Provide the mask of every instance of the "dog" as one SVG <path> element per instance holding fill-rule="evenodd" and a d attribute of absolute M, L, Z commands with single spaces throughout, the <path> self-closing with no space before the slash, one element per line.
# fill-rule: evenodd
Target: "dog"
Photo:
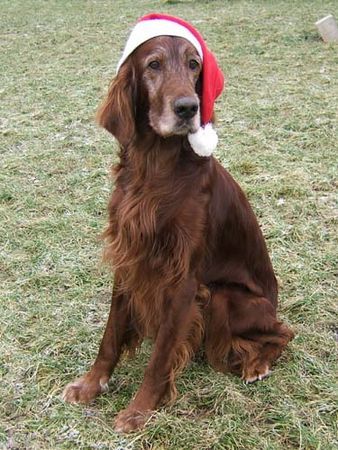
<path fill-rule="evenodd" d="M 141 19 L 130 37 L 107 96 L 98 113 L 98 122 L 116 138 L 120 147 L 119 162 L 115 168 L 115 188 L 109 204 L 109 223 L 104 235 L 106 242 L 105 257 L 111 264 L 115 273 L 110 314 L 97 357 L 89 372 L 66 387 L 62 396 L 69 402 L 87 403 L 108 389 L 108 381 L 123 352 L 133 352 L 146 336 L 153 340 L 153 350 L 140 388 L 128 407 L 117 415 L 115 426 L 116 431 L 129 432 L 142 427 L 152 412 L 165 401 L 175 398 L 175 378 L 197 352 L 202 352 L 210 365 L 218 371 L 236 373 L 247 383 L 265 378 L 270 372 L 271 365 L 280 355 L 294 333 L 276 317 L 278 289 L 276 279 L 259 224 L 243 192 L 231 176 L 209 152 L 215 143 L 214 129 L 207 138 L 195 139 L 213 120 L 213 102 L 223 88 L 222 73 L 198 32 L 190 24 L 172 16 L 150 15 Z"/>

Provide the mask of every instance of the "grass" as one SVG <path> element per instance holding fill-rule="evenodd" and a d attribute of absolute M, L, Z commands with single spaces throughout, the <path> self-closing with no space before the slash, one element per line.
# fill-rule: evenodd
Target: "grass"
<path fill-rule="evenodd" d="M 337 268 L 336 211 L 338 59 L 337 46 L 321 43 L 313 22 L 330 12 L 338 16 L 336 1 L 135 1 L 101 1 L 3 0 L 1 6 L 1 81 L 0 264 L 1 295 L 0 388 L 0 449 L 86 449 L 221 450 L 337 449 L 337 318 L 335 272 Z M 116 147 L 109 136 L 95 126 L 92 116 L 114 70 L 129 29 L 137 17 L 152 10 L 177 14 L 193 22 L 207 38 L 227 76 L 229 85 L 217 105 L 220 140 L 217 155 L 246 191 L 261 222 L 281 285 L 280 316 L 295 328 L 297 336 L 277 364 L 272 377 L 259 384 L 246 386 L 237 378 L 214 373 L 207 365 L 193 363 L 178 380 L 179 397 L 174 405 L 160 409 L 146 429 L 128 436 L 115 435 L 112 425 L 115 414 L 128 403 L 140 383 L 151 346 L 145 345 L 136 360 L 125 361 L 117 370 L 110 384 L 110 392 L 88 406 L 70 406 L 59 400 L 63 386 L 86 370 L 95 356 L 108 312 L 112 276 L 100 263 L 102 245 L 98 237 L 106 221 L 106 206 L 111 186 L 109 169 L 115 158 Z"/>

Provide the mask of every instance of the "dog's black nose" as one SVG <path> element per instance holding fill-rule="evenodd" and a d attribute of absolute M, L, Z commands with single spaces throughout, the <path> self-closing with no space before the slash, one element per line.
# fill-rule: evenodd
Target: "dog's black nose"
<path fill-rule="evenodd" d="M 195 116 L 198 110 L 199 105 L 197 99 L 194 97 L 181 97 L 174 101 L 174 111 L 177 116 L 182 119 L 190 119 Z"/>

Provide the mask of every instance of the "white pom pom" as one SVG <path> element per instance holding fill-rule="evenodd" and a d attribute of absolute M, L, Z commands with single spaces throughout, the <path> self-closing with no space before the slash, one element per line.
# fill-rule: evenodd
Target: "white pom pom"
<path fill-rule="evenodd" d="M 194 133 L 188 134 L 188 139 L 191 146 L 195 153 L 201 156 L 207 157 L 211 155 L 217 146 L 218 140 L 218 136 L 211 123 L 207 123 L 204 127 L 202 126 Z"/>

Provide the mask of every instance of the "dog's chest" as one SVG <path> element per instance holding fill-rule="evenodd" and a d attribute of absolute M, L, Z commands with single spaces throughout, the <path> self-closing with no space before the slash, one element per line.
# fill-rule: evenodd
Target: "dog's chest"
<path fill-rule="evenodd" d="M 172 185 L 171 189 L 151 188 L 152 186 L 146 186 L 141 190 L 133 189 L 125 193 L 116 210 L 114 231 L 117 250 L 119 254 L 117 259 L 121 259 L 121 251 L 124 255 L 122 259 L 126 262 L 133 261 L 134 270 L 162 273 L 166 271 L 175 272 L 182 270 L 182 265 L 188 266 L 191 258 L 196 249 L 197 243 L 201 243 L 206 221 L 206 208 L 202 206 L 206 199 L 191 187 L 183 189 Z"/>

